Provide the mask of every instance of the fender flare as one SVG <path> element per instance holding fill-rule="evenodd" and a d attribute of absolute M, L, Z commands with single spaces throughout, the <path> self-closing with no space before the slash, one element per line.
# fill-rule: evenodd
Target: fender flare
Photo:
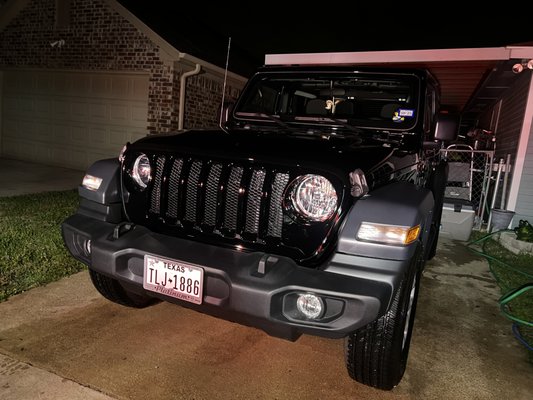
<path fill-rule="evenodd" d="M 430 189 L 417 186 L 413 183 L 405 181 L 398 181 L 374 190 L 364 197 L 356 201 L 351 208 L 340 230 L 337 251 L 341 253 L 376 258 L 394 260 L 409 260 L 415 255 L 417 246 L 421 244 L 424 249 L 428 240 L 435 207 L 434 195 Z M 413 227 L 420 224 L 421 230 L 418 241 L 406 246 L 371 243 L 357 240 L 357 234 L 362 222 Z"/>

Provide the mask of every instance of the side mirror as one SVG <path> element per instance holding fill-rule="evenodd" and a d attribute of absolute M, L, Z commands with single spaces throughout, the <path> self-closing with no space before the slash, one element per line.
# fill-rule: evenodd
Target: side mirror
<path fill-rule="evenodd" d="M 439 114 L 437 117 L 435 131 L 434 139 L 439 141 L 448 142 L 452 142 L 456 140 L 458 135 L 459 126 L 460 120 L 459 116 L 455 114 Z"/>
<path fill-rule="evenodd" d="M 232 110 L 234 106 L 234 102 L 224 102 L 224 103 L 220 109 L 219 107 L 217 118 L 219 122 L 219 126 L 223 129 L 224 129 L 226 124 L 230 117 Z"/>

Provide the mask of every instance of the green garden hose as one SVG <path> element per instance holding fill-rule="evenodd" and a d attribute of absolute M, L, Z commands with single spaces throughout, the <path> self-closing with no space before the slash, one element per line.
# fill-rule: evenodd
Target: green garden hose
<path fill-rule="evenodd" d="M 498 301 L 500 306 L 500 309 L 504 316 L 513 322 L 513 332 L 515 336 L 528 350 L 533 352 L 533 321 L 529 321 L 514 314 L 510 303 L 517 300 L 527 292 L 533 288 L 533 274 L 525 271 L 516 266 L 511 265 L 503 260 L 489 253 L 486 248 L 489 239 L 494 235 L 504 232 L 515 232 L 514 230 L 504 229 L 487 234 L 466 244 L 467 248 L 473 252 L 487 259 L 489 264 L 489 268 L 500 288 L 505 294 L 500 297 Z M 510 271 L 515 274 L 517 274 L 524 283 L 516 287 L 510 287 L 501 278 L 501 274 L 497 272 L 498 267 L 502 270 Z M 523 332 L 527 329 L 532 333 L 528 335 L 529 341 L 525 338 Z M 481 245 L 481 250 L 474 248 L 473 245 Z M 533 363 L 533 356 L 529 358 Z"/>
<path fill-rule="evenodd" d="M 508 303 L 515 298 L 519 296 L 523 293 L 529 290 L 533 289 L 533 284 L 527 284 L 514 290 L 504 295 L 499 299 L 500 309 L 505 316 L 510 319 L 521 324 L 533 327 L 533 322 L 526 321 L 517 317 L 510 312 L 509 309 Z"/>

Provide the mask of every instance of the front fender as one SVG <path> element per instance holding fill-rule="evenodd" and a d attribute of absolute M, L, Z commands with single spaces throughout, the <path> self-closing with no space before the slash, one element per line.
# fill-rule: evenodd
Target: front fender
<path fill-rule="evenodd" d="M 102 179 L 101 183 L 98 189 L 92 190 L 80 185 L 78 189 L 80 199 L 80 203 L 77 213 L 84 215 L 106 222 L 119 223 L 122 219 L 122 199 L 120 187 L 120 162 L 115 158 L 96 161 L 88 169 L 86 174 Z"/>
<path fill-rule="evenodd" d="M 417 242 L 405 246 L 364 242 L 356 239 L 358 231 L 362 222 L 366 222 L 413 227 L 420 224 L 421 230 L 418 242 L 424 247 L 427 243 L 435 204 L 431 190 L 418 187 L 412 183 L 404 181 L 400 181 L 378 188 L 355 202 L 349 212 L 339 233 L 338 252 L 346 254 L 390 260 L 407 260 L 415 256 Z"/>

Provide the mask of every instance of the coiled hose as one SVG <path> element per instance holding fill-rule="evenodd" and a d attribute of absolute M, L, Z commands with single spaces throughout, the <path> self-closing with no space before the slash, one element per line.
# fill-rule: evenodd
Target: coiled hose
<path fill-rule="evenodd" d="M 512 310 L 511 302 L 525 301 L 525 295 L 528 291 L 533 289 L 533 274 L 517 266 L 512 265 L 493 254 L 488 247 L 489 240 L 494 235 L 500 234 L 503 232 L 512 232 L 515 234 L 513 230 L 505 229 L 490 233 L 480 238 L 467 243 L 467 248 L 473 252 L 487 259 L 490 271 L 504 294 L 498 299 L 500 309 L 504 316 L 513 322 L 512 329 L 513 333 L 517 340 L 529 350 L 533 352 L 533 321 L 526 320 L 524 317 L 516 315 Z M 510 284 L 504 278 L 505 271 L 515 275 L 518 279 L 513 280 L 513 283 L 519 282 L 524 283 L 512 288 Z M 528 336 L 529 340 L 523 336 L 526 331 L 531 332 Z M 530 353 L 530 361 L 533 362 L 533 354 Z"/>

